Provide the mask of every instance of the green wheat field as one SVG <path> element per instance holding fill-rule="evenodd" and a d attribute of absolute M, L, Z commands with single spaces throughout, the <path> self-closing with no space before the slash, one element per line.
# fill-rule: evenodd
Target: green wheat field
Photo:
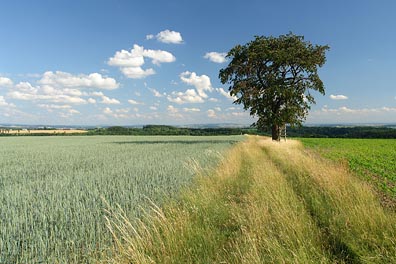
<path fill-rule="evenodd" d="M 191 184 L 195 172 L 193 167 L 200 166 L 209 169 L 219 161 L 222 152 L 238 141 L 243 140 L 242 136 L 193 137 L 149 136 L 144 137 L 112 136 L 68 136 L 64 137 L 4 137 L 0 139 L 0 263 L 87 263 L 97 258 L 99 254 L 112 244 L 112 238 L 105 224 L 104 213 L 108 202 L 111 207 L 121 206 L 131 219 L 137 217 L 143 208 L 150 203 L 161 204 L 164 200 L 174 196 L 182 187 Z"/>
<path fill-rule="evenodd" d="M 254 136 L 55 136 L 31 137 L 0 137 L 0 263 L 212 263 L 395 263 L 396 227 L 395 214 L 396 140 L 306 139 L 272 142 L 270 138 Z"/>

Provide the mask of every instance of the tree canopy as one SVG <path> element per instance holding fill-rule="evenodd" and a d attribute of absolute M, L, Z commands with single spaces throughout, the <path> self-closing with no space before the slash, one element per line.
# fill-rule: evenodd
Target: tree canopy
<path fill-rule="evenodd" d="M 318 68 L 323 66 L 326 60 L 325 53 L 329 48 L 328 46 L 313 45 L 309 42 L 305 41 L 303 36 L 298 36 L 290 33 L 276 37 L 256 36 L 254 40 L 244 45 L 237 45 L 228 52 L 227 57 L 231 61 L 226 68 L 220 70 L 219 77 L 223 84 L 229 83 L 230 94 L 237 97 L 234 103 L 243 105 L 245 110 L 250 110 L 250 115 L 258 117 L 255 126 L 260 129 L 272 129 L 272 139 L 280 140 L 280 128 L 287 124 L 300 126 L 305 119 L 311 104 L 316 103 L 310 90 L 315 90 L 322 94 L 326 93 L 324 86 L 318 74 Z"/>

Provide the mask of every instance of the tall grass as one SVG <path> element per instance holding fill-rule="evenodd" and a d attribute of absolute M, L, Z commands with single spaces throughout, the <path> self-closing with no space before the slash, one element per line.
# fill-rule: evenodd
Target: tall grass
<path fill-rule="evenodd" d="M 223 151 L 242 137 L 127 137 L 116 136 L 102 137 L 5 137 L 0 140 L 0 263 L 86 263 L 95 262 L 112 243 L 111 235 L 106 227 L 104 217 L 104 209 L 108 206 L 102 201 L 101 196 L 112 206 L 120 205 L 125 211 L 125 215 L 130 218 L 137 217 L 141 209 L 147 205 L 149 199 L 158 204 L 175 195 L 181 187 L 189 185 L 196 173 L 185 164 L 194 161 L 208 168 L 215 165 L 219 158 L 218 153 Z"/>
<path fill-rule="evenodd" d="M 337 166 L 332 162 L 324 160 L 317 155 L 304 149 L 298 141 L 292 141 L 285 144 L 275 144 L 269 141 L 262 141 L 262 145 L 265 151 L 278 167 L 305 205 L 307 210 L 323 233 L 329 248 L 338 260 L 353 263 L 396 263 L 396 217 L 395 213 L 382 208 L 372 189 L 368 184 L 348 173 L 348 167 L 341 165 Z"/>
<path fill-rule="evenodd" d="M 391 208 L 396 209 L 396 139 L 350 139 L 310 138 L 305 138 L 300 141 L 307 147 L 317 151 L 326 158 L 330 158 L 336 162 L 344 162 L 348 164 L 349 169 L 365 180 L 376 186 L 381 197 L 384 205 Z"/>
<path fill-rule="evenodd" d="M 238 144 L 231 150 L 216 171 L 209 175 L 202 175 L 194 186 L 183 193 L 178 201 L 167 205 L 163 209 L 153 206 L 153 210 L 147 213 L 142 221 L 129 220 L 120 209 L 109 210 L 108 225 L 114 237 L 115 242 L 114 253 L 105 262 L 120 263 L 333 263 L 331 252 L 321 244 L 322 234 L 303 204 L 286 179 L 256 143 L 254 139 Z"/>
<path fill-rule="evenodd" d="M 112 263 L 396 263 L 396 221 L 395 214 L 382 208 L 369 185 L 349 174 L 345 167 L 335 165 L 304 149 L 298 141 L 289 141 L 280 143 L 258 137 L 250 137 L 248 141 L 241 143 L 230 151 L 217 170 L 209 175 L 203 174 L 194 186 L 184 191 L 179 200 L 168 204 L 161 209 L 153 205 L 151 211 L 147 211 L 143 220 L 136 221 L 128 218 L 120 208 L 108 211 L 107 222 L 115 241 L 113 253 L 106 261 Z"/>

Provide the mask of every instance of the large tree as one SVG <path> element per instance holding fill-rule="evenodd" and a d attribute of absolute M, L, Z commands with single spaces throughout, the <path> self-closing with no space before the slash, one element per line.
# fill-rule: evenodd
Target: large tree
<path fill-rule="evenodd" d="M 271 129 L 273 140 L 280 140 L 280 129 L 287 124 L 293 125 L 301 125 L 306 118 L 310 105 L 316 102 L 310 91 L 314 90 L 324 94 L 324 86 L 318 74 L 318 67 L 323 66 L 326 60 L 325 53 L 329 48 L 328 46 L 313 45 L 309 42 L 305 41 L 303 36 L 298 36 L 290 33 L 276 37 L 256 36 L 254 40 L 244 45 L 237 45 L 228 52 L 227 57 L 230 61 L 229 65 L 225 68 L 220 70 L 219 78 L 223 84 L 229 83 L 230 94 L 237 97 L 234 103 L 243 105 L 245 110 L 250 109 L 250 115 L 258 117 L 257 122 L 253 124 L 260 129 Z"/>

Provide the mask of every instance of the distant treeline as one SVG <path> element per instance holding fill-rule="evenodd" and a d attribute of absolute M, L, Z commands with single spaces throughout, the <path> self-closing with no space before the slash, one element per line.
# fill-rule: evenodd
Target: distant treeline
<path fill-rule="evenodd" d="M 105 135 L 185 135 L 198 136 L 221 135 L 234 135 L 249 134 L 270 135 L 270 131 L 258 131 L 257 129 L 249 127 L 245 128 L 185 128 L 162 125 L 148 125 L 141 128 L 130 128 L 118 126 L 91 130 L 86 134 Z M 297 127 L 295 128 L 287 127 L 287 137 L 303 137 L 326 138 L 396 138 L 396 129 L 387 127 L 371 127 L 367 126 L 359 127 L 332 127 L 319 126 L 315 127 Z"/>
<path fill-rule="evenodd" d="M 148 125 L 141 128 L 129 128 L 120 126 L 116 126 L 105 128 L 100 128 L 92 130 L 89 130 L 88 135 L 147 135 L 182 135 L 201 136 L 224 135 L 239 135 L 249 133 L 256 133 L 256 130 L 252 128 L 186 128 L 178 127 L 163 125 Z"/>
<path fill-rule="evenodd" d="M 319 126 L 317 127 L 309 127 L 291 128 L 287 128 L 287 135 L 291 137 L 302 137 L 309 138 L 307 137 L 318 138 L 375 138 L 392 139 L 396 139 L 396 128 L 384 127 L 372 127 L 368 126 L 356 127 L 325 127 Z"/>
<path fill-rule="evenodd" d="M 58 133 L 60 134 L 37 133 L 33 135 L 27 134 L 21 134 L 18 136 L 36 136 L 85 135 L 181 135 L 202 136 L 225 135 L 257 134 L 260 135 L 271 135 L 270 131 L 259 131 L 255 128 L 250 127 L 240 128 L 188 128 L 163 125 L 147 125 L 140 128 L 133 128 L 118 126 L 103 128 L 90 129 L 86 134 L 68 134 Z M 314 126 L 306 127 L 287 128 L 287 137 L 324 138 L 373 138 L 396 139 L 396 128 L 367 126 L 355 127 Z M 0 133 L 0 136 L 11 136 L 10 134 L 4 133 Z"/>

